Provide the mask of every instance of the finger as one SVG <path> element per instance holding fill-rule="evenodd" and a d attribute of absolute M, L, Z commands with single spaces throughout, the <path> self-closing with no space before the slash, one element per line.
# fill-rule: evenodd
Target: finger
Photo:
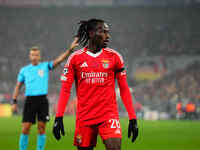
<path fill-rule="evenodd" d="M 134 142 L 138 136 L 138 129 L 135 129 L 133 133 L 132 142 Z"/>
<path fill-rule="evenodd" d="M 129 124 L 128 131 L 128 138 L 132 137 L 131 136 L 131 129 Z"/>
<path fill-rule="evenodd" d="M 64 127 L 62 124 L 61 129 L 61 133 L 64 137 L 65 134 Z"/>
<path fill-rule="evenodd" d="M 134 142 L 136 140 L 136 136 L 133 132 L 132 142 Z"/>
<path fill-rule="evenodd" d="M 75 37 L 73 43 L 74 44 L 78 45 L 79 38 L 77 37 Z"/>
<path fill-rule="evenodd" d="M 12 109 L 13 112 L 17 112 L 17 107 L 14 105 Z"/>
<path fill-rule="evenodd" d="M 132 143 L 134 143 L 136 139 L 136 137 L 133 137 L 132 139 Z"/>
<path fill-rule="evenodd" d="M 79 42 L 77 37 L 76 36 L 73 42 L 72 41 L 71 48 L 73 49 L 79 46 L 79 43 L 77 42 Z"/>
<path fill-rule="evenodd" d="M 56 127 L 53 128 L 53 133 L 54 137 L 58 140 L 60 140 L 61 136 L 60 135 L 59 129 Z"/>
<path fill-rule="evenodd" d="M 54 137 L 58 140 L 59 136 L 58 138 L 57 132 L 55 128 L 53 128 L 53 133 Z"/>
<path fill-rule="evenodd" d="M 74 39 L 74 41 L 78 42 L 79 38 L 76 36 Z"/>

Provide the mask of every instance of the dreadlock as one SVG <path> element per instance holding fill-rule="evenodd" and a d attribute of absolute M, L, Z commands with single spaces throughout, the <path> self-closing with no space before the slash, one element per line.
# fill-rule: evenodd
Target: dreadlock
<path fill-rule="evenodd" d="M 95 31 L 96 29 L 97 24 L 100 23 L 104 23 L 104 21 L 99 19 L 90 19 L 86 21 L 80 21 L 79 23 L 80 25 L 76 36 L 79 38 L 79 41 L 78 41 L 83 47 L 87 45 L 89 38 L 89 32 L 91 31 Z"/>

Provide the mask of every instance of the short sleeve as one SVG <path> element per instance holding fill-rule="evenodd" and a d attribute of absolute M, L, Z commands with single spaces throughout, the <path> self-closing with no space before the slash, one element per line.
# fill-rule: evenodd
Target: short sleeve
<path fill-rule="evenodd" d="M 115 73 L 121 72 L 124 71 L 125 67 L 124 69 L 124 62 L 122 56 L 117 52 L 116 51 L 115 60 Z"/>
<path fill-rule="evenodd" d="M 53 69 L 53 61 L 49 61 L 51 62 L 48 62 L 48 69 L 51 70 Z"/>
<path fill-rule="evenodd" d="M 73 83 L 74 79 L 74 69 L 73 65 L 74 67 L 73 60 L 74 62 L 74 57 L 72 56 L 70 56 L 67 62 L 64 67 L 63 71 L 61 75 L 60 80 L 63 82 Z"/>
<path fill-rule="evenodd" d="M 18 74 L 17 81 L 23 83 L 25 80 L 24 69 L 22 68 Z"/>

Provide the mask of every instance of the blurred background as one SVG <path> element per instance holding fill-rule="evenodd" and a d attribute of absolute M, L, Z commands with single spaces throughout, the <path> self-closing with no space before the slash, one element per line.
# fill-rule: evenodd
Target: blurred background
<path fill-rule="evenodd" d="M 35 46 L 39 46 L 42 51 L 42 58 L 46 61 L 53 60 L 68 47 L 77 31 L 79 21 L 92 18 L 99 18 L 103 19 L 110 25 L 111 31 L 111 42 L 109 46 L 121 53 L 125 61 L 128 74 L 128 83 L 134 98 L 135 108 L 137 112 L 138 118 L 149 120 L 180 119 L 200 119 L 200 22 L 199 18 L 200 14 L 200 0 L 33 0 L 0 0 L 0 101 L 0 117 L 12 115 L 10 108 L 13 90 L 16 83 L 18 73 L 21 67 L 30 63 L 28 56 L 30 47 Z M 63 67 L 64 63 L 56 69 L 50 73 L 49 90 L 49 97 L 51 114 L 54 114 L 61 84 L 59 80 Z M 74 115 L 76 111 L 76 98 L 75 89 L 73 86 L 73 92 L 66 111 L 66 115 Z M 128 116 L 120 99 L 118 88 L 117 90 L 119 110 L 121 116 Z M 18 114 L 21 114 L 24 101 L 23 89 L 19 98 L 20 109 Z"/>

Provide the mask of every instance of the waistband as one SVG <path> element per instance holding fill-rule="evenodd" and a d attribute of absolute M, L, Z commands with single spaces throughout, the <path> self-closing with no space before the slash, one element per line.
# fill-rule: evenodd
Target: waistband
<path fill-rule="evenodd" d="M 37 96 L 25 96 L 28 98 L 46 98 L 48 96 L 46 95 L 41 95 Z"/>

